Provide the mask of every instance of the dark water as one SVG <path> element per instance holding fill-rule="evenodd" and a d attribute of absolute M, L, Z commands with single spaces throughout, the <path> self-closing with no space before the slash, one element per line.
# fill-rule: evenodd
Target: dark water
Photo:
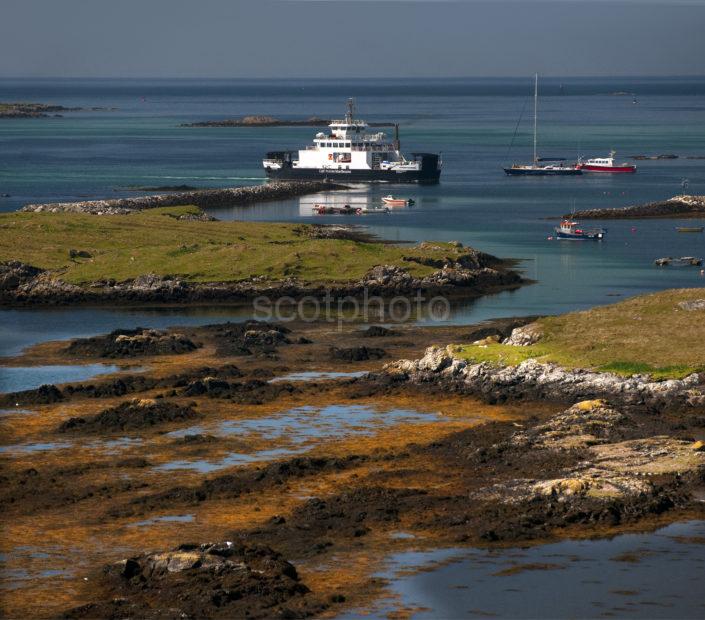
<path fill-rule="evenodd" d="M 692 521 L 673 524 L 654 533 L 621 535 L 612 539 L 581 541 L 571 540 L 526 549 L 486 550 L 452 550 L 404 553 L 391 557 L 389 569 L 380 575 L 390 580 L 391 597 L 372 612 L 345 614 L 345 618 L 384 618 L 398 606 L 415 609 L 414 618 L 474 618 L 489 617 L 512 618 L 702 618 L 705 614 L 705 597 L 701 586 L 705 565 L 705 521 Z M 436 569 L 407 573 L 422 567 Z"/>
<path fill-rule="evenodd" d="M 119 367 L 115 365 L 103 364 L 89 364 L 85 365 L 52 365 L 25 367 L 0 367 L 0 392 L 14 392 L 36 388 L 44 384 L 57 384 L 76 381 L 82 381 L 99 375 L 118 371 Z"/>
<path fill-rule="evenodd" d="M 676 234 L 675 226 L 685 223 L 671 220 L 609 222 L 607 239 L 601 244 L 548 241 L 556 217 L 574 208 L 617 206 L 662 199 L 681 192 L 683 180 L 688 179 L 688 193 L 705 194 L 705 160 L 683 158 L 705 154 L 705 79 L 547 79 L 540 82 L 540 146 L 544 156 L 601 155 L 616 147 L 620 155 L 676 153 L 680 159 L 640 162 L 637 175 L 588 175 L 572 178 L 507 178 L 499 168 L 508 161 L 507 148 L 532 84 L 528 80 L 273 81 L 181 80 L 0 80 L 2 99 L 52 102 L 70 106 L 117 106 L 117 111 L 66 113 L 64 118 L 0 121 L 0 192 L 12 195 L 0 200 L 0 210 L 12 210 L 28 202 L 98 198 L 127 195 L 126 186 L 177 184 L 211 187 L 264 182 L 260 161 L 265 150 L 306 145 L 315 128 L 180 128 L 179 123 L 252 114 L 267 114 L 282 118 L 342 115 L 345 97 L 356 96 L 360 116 L 370 121 L 396 119 L 402 124 L 402 150 L 442 151 L 444 165 L 441 185 L 430 187 L 363 187 L 341 195 L 301 199 L 215 212 L 218 217 L 296 221 L 331 221 L 369 225 L 374 232 L 394 240 L 457 240 L 497 255 L 524 259 L 520 266 L 540 283 L 515 292 L 489 297 L 454 310 L 452 321 L 467 322 L 503 315 L 555 313 L 611 302 L 625 296 L 672 287 L 705 286 L 705 279 L 697 269 L 657 269 L 651 263 L 660 256 L 705 255 L 705 235 Z M 1 354 L 43 339 L 99 332 L 121 325 L 199 322 L 202 311 L 134 312 L 74 310 L 0 313 L 3 334 L 10 343 Z M 310 208 L 315 201 L 376 205 L 388 191 L 416 198 L 416 206 L 384 215 L 325 218 L 311 216 Z M 530 156 L 530 114 L 525 114 L 511 158 L 520 159 Z M 635 92 L 639 103 L 634 105 L 630 96 L 610 95 L 616 92 Z M 218 315 L 224 319 L 230 313 L 220 308 Z"/>

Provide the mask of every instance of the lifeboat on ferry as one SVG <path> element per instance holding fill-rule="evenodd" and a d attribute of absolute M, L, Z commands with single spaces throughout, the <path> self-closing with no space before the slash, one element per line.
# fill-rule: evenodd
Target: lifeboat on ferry
<path fill-rule="evenodd" d="M 397 207 L 410 206 L 414 204 L 414 199 L 399 198 L 392 196 L 394 195 L 389 195 L 382 198 L 383 203 L 388 206 Z"/>
<path fill-rule="evenodd" d="M 616 151 L 611 151 L 608 157 L 600 158 L 594 158 L 583 161 L 582 159 L 577 162 L 576 168 L 585 172 L 618 173 L 636 173 L 636 165 L 625 162 L 623 163 L 615 164 L 614 156 L 616 155 Z"/>

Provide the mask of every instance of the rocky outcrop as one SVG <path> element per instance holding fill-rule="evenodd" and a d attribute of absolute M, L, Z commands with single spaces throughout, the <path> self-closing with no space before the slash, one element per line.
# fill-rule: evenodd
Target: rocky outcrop
<path fill-rule="evenodd" d="M 705 196 L 685 195 L 677 195 L 667 200 L 619 208 L 600 208 L 584 210 L 565 215 L 566 218 L 583 219 L 614 219 L 647 218 L 692 217 L 705 217 Z"/>
<path fill-rule="evenodd" d="M 235 540 L 216 543 L 196 544 L 183 544 L 172 551 L 145 554 L 124 559 L 114 564 L 106 566 L 100 579 L 110 595 L 106 600 L 75 608 L 63 614 L 65 618 L 294 618 L 308 617 L 322 611 L 328 606 L 309 594 L 309 588 L 300 580 L 295 567 L 270 548 L 263 545 L 250 545 Z"/>
<path fill-rule="evenodd" d="M 63 212 L 86 213 L 98 215 L 119 215 L 153 208 L 186 205 L 194 205 L 203 209 L 228 207 L 290 198 L 307 194 L 344 189 L 345 186 L 329 182 L 307 181 L 296 182 L 290 181 L 243 187 L 201 190 L 136 197 L 78 202 L 38 204 L 26 204 L 21 210 L 25 212 L 43 212 L 58 213 Z"/>
<path fill-rule="evenodd" d="M 146 356 L 188 353 L 198 348 L 197 344 L 183 334 L 152 329 L 138 328 L 128 330 L 124 329 L 116 330 L 106 335 L 74 340 L 64 349 L 64 353 L 71 356 L 113 358 L 128 358 Z"/>
<path fill-rule="evenodd" d="M 56 275 L 16 261 L 5 263 L 5 280 L 0 266 L 0 281 L 5 283 L 0 289 L 0 304 L 9 305 L 107 303 L 129 304 L 142 303 L 181 303 L 218 301 L 239 302 L 261 297 L 273 300 L 283 297 L 301 298 L 307 296 L 322 298 L 329 294 L 332 298 L 374 296 L 414 295 L 419 292 L 431 295 L 439 294 L 463 296 L 479 295 L 507 288 L 519 287 L 524 281 L 518 273 L 505 268 L 498 258 L 467 248 L 460 256 L 447 260 L 441 268 L 426 276 L 418 277 L 399 267 L 388 265 L 375 266 L 359 281 L 324 284 L 302 282 L 294 278 L 272 282 L 260 276 L 253 276 L 247 280 L 235 282 L 191 282 L 177 277 L 146 274 L 134 279 L 118 282 L 114 280 L 99 280 L 80 286 L 64 282 Z"/>
<path fill-rule="evenodd" d="M 417 360 L 401 360 L 385 366 L 385 372 L 397 381 L 408 381 L 419 384 L 430 383 L 447 386 L 455 390 L 478 396 L 492 403 L 524 399 L 562 402 L 573 402 L 585 399 L 604 399 L 616 406 L 636 406 L 656 410 L 684 407 L 705 408 L 705 376 L 695 373 L 683 379 L 659 381 L 653 381 L 647 376 L 625 377 L 610 373 L 598 372 L 582 369 L 564 369 L 556 364 L 539 362 L 533 359 L 527 360 L 516 366 L 496 366 L 486 362 L 475 364 L 457 358 L 446 348 L 430 347 L 422 358 Z"/>
<path fill-rule="evenodd" d="M 526 325 L 514 328 L 509 336 L 501 343 L 514 346 L 530 346 L 538 342 L 542 336 L 542 331 L 540 325 L 537 323 L 530 323 Z"/>
<path fill-rule="evenodd" d="M 142 429 L 161 425 L 166 423 L 187 421 L 195 419 L 198 415 L 191 405 L 183 406 L 169 401 L 150 399 L 134 399 L 122 403 L 118 406 L 109 408 L 94 416 L 82 417 L 72 417 L 61 424 L 58 428 L 58 432 L 71 432 L 96 433 Z"/>

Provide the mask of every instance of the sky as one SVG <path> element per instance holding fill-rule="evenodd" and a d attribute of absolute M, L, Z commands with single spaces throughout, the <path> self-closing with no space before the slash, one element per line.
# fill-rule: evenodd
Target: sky
<path fill-rule="evenodd" d="M 235 78 L 308 77 L 490 77 L 523 76 L 538 72 L 547 76 L 672 75 L 705 75 L 705 0 L 186 0 L 0 0 L 0 77 L 212 77 Z"/>

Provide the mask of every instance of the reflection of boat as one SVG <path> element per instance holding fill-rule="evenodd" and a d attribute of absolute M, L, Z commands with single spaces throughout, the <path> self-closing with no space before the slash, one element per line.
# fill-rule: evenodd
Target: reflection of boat
<path fill-rule="evenodd" d="M 535 77 L 534 100 L 533 148 L 533 161 L 529 164 L 514 164 L 508 168 L 504 168 L 505 173 L 510 176 L 569 176 L 582 174 L 582 171 L 574 165 L 568 165 L 562 162 L 566 160 L 559 158 L 539 158 L 537 152 L 537 115 L 538 93 L 538 73 Z M 545 162 L 558 162 L 556 163 L 543 163 Z"/>
<path fill-rule="evenodd" d="M 361 208 L 357 208 L 347 205 L 340 207 L 322 204 L 315 204 L 312 209 L 315 214 L 322 215 L 358 215 L 363 212 Z"/>
<path fill-rule="evenodd" d="M 625 162 L 620 164 L 615 164 L 614 159 L 616 153 L 613 149 L 607 158 L 594 158 L 584 161 L 580 159 L 577 164 L 577 168 L 583 171 L 588 172 L 615 173 L 636 173 L 636 165 Z"/>
<path fill-rule="evenodd" d="M 702 232 L 705 228 L 705 227 L 701 226 L 697 227 L 676 227 L 676 231 L 678 232 L 685 233 L 697 233 Z"/>
<path fill-rule="evenodd" d="M 414 200 L 412 199 L 397 198 L 392 195 L 389 195 L 382 198 L 382 200 L 386 205 L 391 206 L 410 206 L 414 204 Z"/>
<path fill-rule="evenodd" d="M 666 257 L 654 260 L 654 264 L 658 266 L 672 266 L 676 267 L 683 266 L 700 266 L 703 264 L 703 260 L 696 257 L 687 256 L 678 258 Z"/>
<path fill-rule="evenodd" d="M 603 240 L 606 230 L 601 228 L 595 229 L 582 229 L 577 226 L 579 226 L 578 222 L 572 221 L 567 219 L 562 221 L 560 225 L 554 228 L 556 234 L 556 238 L 566 240 Z"/>

